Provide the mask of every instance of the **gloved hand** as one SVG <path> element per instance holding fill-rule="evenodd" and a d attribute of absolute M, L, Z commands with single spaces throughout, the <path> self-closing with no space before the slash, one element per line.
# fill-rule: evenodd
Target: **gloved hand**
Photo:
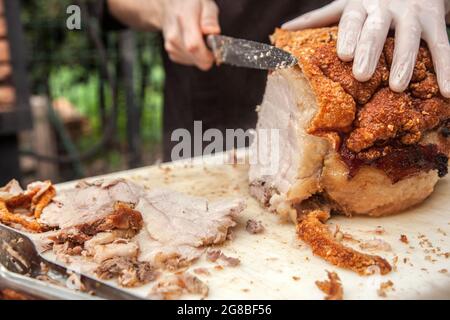
<path fill-rule="evenodd" d="M 161 0 L 161 7 L 160 27 L 164 37 L 164 46 L 171 60 L 178 63 L 186 65 L 194 65 L 203 70 L 208 70 L 213 65 L 214 59 L 213 55 L 208 49 L 204 41 L 204 35 L 221 33 L 218 18 L 219 9 L 213 0 Z"/>
<path fill-rule="evenodd" d="M 358 81 L 368 81 L 373 74 L 382 51 L 390 27 L 395 28 L 395 47 L 389 82 L 392 91 L 400 92 L 406 89 L 411 79 L 421 38 L 426 41 L 431 52 L 440 90 L 443 96 L 450 98 L 450 50 L 449 41 L 446 30 L 445 18 L 450 9 L 450 0 L 336 0 L 329 5 L 301 16 L 284 24 L 282 28 L 292 30 L 325 26 L 335 23 L 340 19 L 337 46 L 337 54 L 342 61 L 353 61 L 353 74 Z"/>

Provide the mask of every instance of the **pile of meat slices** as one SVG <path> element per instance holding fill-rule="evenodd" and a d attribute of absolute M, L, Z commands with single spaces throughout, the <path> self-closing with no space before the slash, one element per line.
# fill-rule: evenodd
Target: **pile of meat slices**
<path fill-rule="evenodd" d="M 90 181 L 83 181 L 71 189 L 56 191 L 50 182 L 38 182 L 31 184 L 24 191 L 15 180 L 0 189 L 0 222 L 38 234 L 32 235 L 38 246 L 54 252 L 58 259 L 70 264 L 80 260 L 102 279 L 116 279 L 121 286 L 133 287 L 145 284 L 156 279 L 161 269 L 178 270 L 189 265 L 203 254 L 208 246 L 224 242 L 230 229 L 236 225 L 235 218 L 245 207 L 245 202 L 241 199 L 226 199 L 214 202 L 166 189 L 148 190 L 130 181 L 123 179 Z M 192 281 L 183 281 L 187 283 L 196 283 Z"/>

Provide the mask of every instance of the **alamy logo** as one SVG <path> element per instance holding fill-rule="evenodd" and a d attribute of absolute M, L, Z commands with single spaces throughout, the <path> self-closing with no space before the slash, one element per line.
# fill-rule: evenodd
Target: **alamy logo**
<path fill-rule="evenodd" d="M 280 155 L 280 135 L 278 129 L 261 129 L 256 130 L 230 129 L 226 129 L 225 132 L 215 128 L 211 128 L 203 132 L 202 121 L 194 121 L 193 135 L 186 129 L 181 128 L 173 131 L 171 135 L 171 141 L 178 143 L 172 148 L 171 157 L 172 161 L 184 159 L 188 159 L 194 156 L 206 157 L 222 153 L 224 157 L 215 159 L 222 164 L 244 164 L 247 160 L 249 164 L 258 165 L 262 174 L 267 175 L 276 175 L 279 169 Z M 252 145 L 249 149 L 248 158 L 234 159 L 227 157 L 225 151 L 228 150 L 244 148 L 247 145 Z"/>
<path fill-rule="evenodd" d="M 81 10 L 79 6 L 77 5 L 71 5 L 67 7 L 66 12 L 69 15 L 66 20 L 66 27 L 70 30 L 81 30 Z"/>

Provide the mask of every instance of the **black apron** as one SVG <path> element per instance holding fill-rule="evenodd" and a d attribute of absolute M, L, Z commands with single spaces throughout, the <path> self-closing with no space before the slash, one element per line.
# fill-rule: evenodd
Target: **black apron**
<path fill-rule="evenodd" d="M 194 67 L 187 67 L 171 62 L 168 57 L 166 52 L 163 52 L 166 80 L 164 94 L 163 138 L 164 161 L 170 161 L 171 151 L 176 142 L 171 142 L 171 133 L 178 128 L 188 129 L 193 135 L 194 120 L 202 121 L 204 131 L 210 128 L 216 128 L 220 130 L 241 128 L 245 130 L 255 127 L 257 116 L 254 108 L 261 103 L 265 87 L 267 72 L 223 65 L 219 67 L 214 67 L 208 72 L 201 71 Z M 301 14 L 323 6 L 331 1 L 321 0 L 216 0 L 220 10 L 220 22 L 222 34 L 262 42 L 269 43 L 269 35 L 283 23 Z"/>

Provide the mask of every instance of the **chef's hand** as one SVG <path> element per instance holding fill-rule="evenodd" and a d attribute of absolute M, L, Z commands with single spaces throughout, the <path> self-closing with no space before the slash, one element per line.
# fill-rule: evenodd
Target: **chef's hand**
<path fill-rule="evenodd" d="M 213 54 L 208 49 L 204 40 L 204 35 L 221 33 L 218 18 L 219 11 L 216 3 L 212 0 L 161 0 L 161 6 L 160 27 L 164 37 L 164 46 L 171 60 L 178 63 L 186 65 L 194 65 L 203 70 L 207 70 L 211 68 L 214 62 Z"/>
<path fill-rule="evenodd" d="M 389 30 L 391 26 L 396 28 L 394 56 L 389 81 L 390 87 L 393 91 L 400 92 L 406 89 L 411 79 L 421 38 L 426 41 L 431 52 L 440 90 L 443 96 L 450 97 L 450 50 L 449 41 L 446 30 L 445 17 L 450 10 L 450 0 L 337 0 L 324 7 L 306 14 L 286 23 L 282 27 L 289 30 L 326 26 L 335 23 L 340 20 L 337 45 L 337 54 L 342 61 L 353 61 L 353 74 L 358 81 L 366 81 L 371 78 L 375 70 L 379 59 Z"/>

